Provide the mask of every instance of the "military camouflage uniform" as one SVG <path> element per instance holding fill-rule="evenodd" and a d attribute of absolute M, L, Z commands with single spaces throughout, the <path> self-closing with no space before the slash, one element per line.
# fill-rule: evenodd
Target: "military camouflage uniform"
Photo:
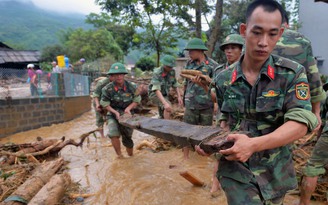
<path fill-rule="evenodd" d="M 155 69 L 153 73 L 152 79 L 150 83 L 149 88 L 148 95 L 151 100 L 158 105 L 159 112 L 160 116 L 160 118 L 163 118 L 163 115 L 164 107 L 162 103 L 158 98 L 155 91 L 159 89 L 166 101 L 170 103 L 168 99 L 169 92 L 171 87 L 172 87 L 176 88 L 180 86 L 175 77 L 175 70 L 172 69 L 171 71 L 166 74 L 165 75 L 164 70 L 163 66 Z"/>
<path fill-rule="evenodd" d="M 317 123 L 316 117 L 311 111 L 309 88 L 304 69 L 301 65 L 283 58 L 275 56 L 270 56 L 261 69 L 258 79 L 253 87 L 250 85 L 243 74 L 241 68 L 242 56 L 240 61 L 234 64 L 220 73 L 216 79 L 216 90 L 219 108 L 223 114 L 222 120 L 226 120 L 232 130 L 240 130 L 249 131 L 253 137 L 258 137 L 273 132 L 285 122 L 291 120 L 306 124 L 311 129 L 315 128 Z M 270 204 L 281 203 L 285 194 L 288 190 L 294 189 L 297 185 L 291 152 L 289 146 L 283 146 L 277 148 L 254 153 L 245 163 L 237 161 L 229 161 L 221 156 L 218 174 L 219 180 L 226 194 L 229 205 L 234 204 Z"/>
<path fill-rule="evenodd" d="M 135 84 L 131 82 L 125 81 L 124 83 L 124 87 L 122 88 L 117 87 L 114 82 L 108 84 L 102 89 L 101 104 L 103 107 L 107 107 L 109 105 L 114 109 L 120 113 L 120 115 L 124 115 L 124 111 L 132 102 L 140 103 L 141 99 L 140 95 L 135 95 L 136 89 L 137 88 Z M 125 127 L 119 124 L 117 120 L 115 115 L 109 112 L 107 116 L 108 120 L 109 133 L 108 134 L 109 137 L 116 137 L 122 135 L 122 142 L 125 147 L 129 148 L 133 147 L 132 135 L 133 129 Z"/>
<path fill-rule="evenodd" d="M 307 76 L 309 82 L 311 95 L 311 103 L 319 102 L 325 99 L 326 95 L 322 88 L 322 84 L 316 62 L 313 55 L 312 50 L 311 42 L 304 36 L 298 32 L 289 29 L 285 29 L 284 33 L 277 43 L 273 53 L 274 54 L 278 55 L 297 62 L 301 64 L 305 67 Z"/>
<path fill-rule="evenodd" d="M 105 79 L 98 81 L 96 85 L 95 89 L 93 93 L 93 98 L 97 97 L 99 100 L 99 101 L 101 100 L 102 88 L 106 86 L 110 81 L 109 78 L 105 78 Z M 103 117 L 100 113 L 96 111 L 96 125 L 99 127 L 103 127 L 103 125 L 105 121 Z M 95 103 L 93 103 L 94 108 L 95 107 Z"/>
<path fill-rule="evenodd" d="M 306 165 L 303 170 L 304 175 L 311 177 L 318 176 L 318 175 L 325 174 L 326 170 L 325 171 L 325 166 L 328 165 L 328 123 L 327 119 L 328 105 L 328 99 L 327 97 L 325 103 L 322 104 L 322 117 L 324 117 L 325 118 L 321 121 L 324 123 L 324 127 L 321 135 L 318 140 Z"/>
<path fill-rule="evenodd" d="M 211 98 L 210 93 L 205 92 L 203 88 L 189 80 L 185 80 L 184 83 L 186 87 L 184 98 L 185 110 L 184 117 L 183 121 L 190 124 L 199 125 L 205 125 L 209 126 L 212 125 L 213 119 L 213 110 L 214 104 Z M 185 69 L 195 70 L 199 70 L 205 75 L 207 75 L 212 78 L 214 73 L 214 68 L 218 67 L 218 63 L 211 59 L 206 56 L 206 60 L 199 65 L 195 62 L 191 60 L 187 62 Z"/>

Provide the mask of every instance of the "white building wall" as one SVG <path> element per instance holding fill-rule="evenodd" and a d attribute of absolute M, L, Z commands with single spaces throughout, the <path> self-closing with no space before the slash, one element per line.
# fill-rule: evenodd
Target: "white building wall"
<path fill-rule="evenodd" d="M 328 3 L 320 2 L 314 2 L 314 0 L 300 0 L 299 14 L 301 26 L 302 27 L 298 30 L 307 37 L 312 43 L 312 45 L 314 56 L 318 58 L 318 64 L 319 72 L 323 74 L 328 75 Z"/>

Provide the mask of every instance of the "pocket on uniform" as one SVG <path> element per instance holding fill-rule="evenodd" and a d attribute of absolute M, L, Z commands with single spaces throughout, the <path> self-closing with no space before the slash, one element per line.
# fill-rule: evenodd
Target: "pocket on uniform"
<path fill-rule="evenodd" d="M 128 93 L 125 93 L 123 96 L 123 102 L 127 102 L 132 101 L 132 94 Z"/>
<path fill-rule="evenodd" d="M 279 95 L 274 97 L 269 97 L 261 96 L 257 98 L 256 108 L 256 112 L 275 112 L 283 109 L 283 104 L 284 100 L 282 96 Z"/>

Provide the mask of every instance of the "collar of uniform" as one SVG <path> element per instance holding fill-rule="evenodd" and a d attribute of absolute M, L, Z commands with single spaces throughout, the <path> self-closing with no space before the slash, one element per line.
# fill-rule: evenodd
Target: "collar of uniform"
<path fill-rule="evenodd" d="M 234 64 L 233 65 L 235 66 L 231 66 L 234 68 L 232 72 L 231 80 L 231 84 L 233 84 L 237 79 L 242 77 L 243 76 L 241 68 L 241 63 L 244 57 L 244 56 L 243 54 L 240 58 L 240 60 Z"/>
<path fill-rule="evenodd" d="M 167 76 L 169 74 L 164 72 L 164 67 L 162 65 L 160 69 L 161 71 L 161 75 L 163 78 Z"/>
<path fill-rule="evenodd" d="M 113 82 L 115 91 L 117 92 L 119 89 L 123 89 L 116 85 L 116 82 Z M 126 91 L 126 83 L 124 80 L 123 90 Z"/>
<path fill-rule="evenodd" d="M 275 78 L 275 68 L 273 58 L 270 54 L 270 56 L 266 62 L 264 64 L 261 69 L 261 72 L 259 73 L 266 75 L 269 79 L 274 80 Z"/>
<path fill-rule="evenodd" d="M 261 69 L 260 73 L 262 76 L 262 74 L 266 75 L 269 79 L 274 80 L 275 76 L 275 69 L 273 59 L 274 58 L 270 55 L 269 59 L 265 62 Z M 235 67 L 234 68 L 232 72 L 231 80 L 231 84 L 232 84 L 239 78 L 243 76 L 241 67 L 241 63 L 244 57 L 244 55 L 242 55 L 239 61 L 235 63 L 236 65 L 231 67 Z"/>

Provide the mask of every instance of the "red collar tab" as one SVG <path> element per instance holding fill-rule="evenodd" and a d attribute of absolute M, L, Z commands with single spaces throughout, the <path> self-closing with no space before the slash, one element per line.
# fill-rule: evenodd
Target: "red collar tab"
<path fill-rule="evenodd" d="M 231 83 L 232 84 L 236 81 L 237 77 L 237 70 L 234 70 L 232 74 Z"/>
<path fill-rule="evenodd" d="M 168 74 L 163 72 L 162 75 L 162 77 L 166 77 L 167 75 Z"/>
<path fill-rule="evenodd" d="M 205 64 L 208 65 L 209 63 L 208 59 L 207 61 L 206 59 Z"/>
<path fill-rule="evenodd" d="M 275 76 L 274 69 L 274 68 L 269 65 L 268 64 L 268 68 L 267 73 L 269 77 L 270 77 L 273 81 Z"/>
<path fill-rule="evenodd" d="M 119 87 L 118 86 L 114 86 L 115 91 L 117 92 L 119 89 Z M 123 89 L 125 92 L 126 90 L 126 86 L 124 84 Z"/>

